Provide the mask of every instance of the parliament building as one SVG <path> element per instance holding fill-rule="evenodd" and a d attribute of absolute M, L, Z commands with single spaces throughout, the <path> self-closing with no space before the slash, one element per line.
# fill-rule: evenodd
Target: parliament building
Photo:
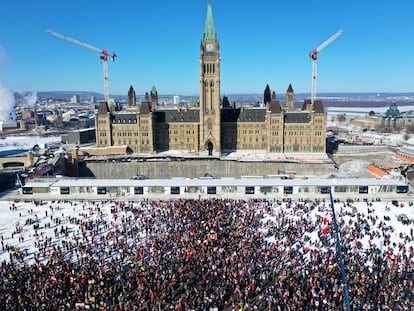
<path fill-rule="evenodd" d="M 246 152 L 259 151 L 273 153 L 326 153 L 326 125 L 327 117 L 322 102 L 317 100 L 312 104 L 310 100 L 305 100 L 300 111 L 294 108 L 294 90 L 290 84 L 287 89 L 285 103 L 281 104 L 267 84 L 264 91 L 263 104 L 260 108 L 239 106 L 230 103 L 227 97 L 221 98 L 220 63 L 220 47 L 215 30 L 211 4 L 208 4 L 204 31 L 200 47 L 200 94 L 198 107 L 180 106 L 173 108 L 161 108 L 158 103 L 158 94 L 155 87 L 147 94 L 142 102 L 137 105 L 135 91 L 131 85 L 128 94 L 128 105 L 121 110 L 117 110 L 105 103 L 101 103 L 95 117 L 96 141 L 97 147 L 126 146 L 132 153 L 152 153 L 175 150 L 180 151 L 192 151 L 201 155 L 216 156 L 232 152 Z"/>

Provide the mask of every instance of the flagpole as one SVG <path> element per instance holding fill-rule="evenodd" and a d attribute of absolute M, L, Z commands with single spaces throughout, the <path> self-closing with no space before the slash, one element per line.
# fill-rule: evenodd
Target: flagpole
<path fill-rule="evenodd" d="M 349 298 L 348 289 L 346 281 L 345 269 L 344 268 L 342 253 L 341 245 L 339 236 L 339 232 L 337 223 L 336 218 L 334 204 L 332 193 L 332 186 L 329 193 L 330 195 L 331 206 L 332 210 L 333 220 L 335 231 L 335 235 L 337 250 L 339 257 L 339 261 L 341 270 L 342 280 L 345 298 L 344 299 L 344 304 L 346 307 L 346 311 L 351 311 Z"/>

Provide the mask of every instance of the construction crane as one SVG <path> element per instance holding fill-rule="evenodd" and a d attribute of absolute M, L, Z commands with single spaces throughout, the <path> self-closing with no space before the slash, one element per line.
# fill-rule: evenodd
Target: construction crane
<path fill-rule="evenodd" d="M 317 65 L 318 53 L 330 44 L 345 32 L 341 29 L 340 30 L 323 43 L 321 45 L 314 49 L 309 53 L 309 57 L 311 58 L 312 62 L 312 81 L 311 100 L 311 104 L 313 105 L 316 99 L 316 87 L 317 69 Z"/>
<path fill-rule="evenodd" d="M 47 30 L 47 33 L 58 38 L 65 40 L 85 48 L 98 52 L 103 63 L 104 75 L 104 96 L 105 100 L 109 105 L 109 89 L 108 66 L 108 58 L 111 58 L 114 62 L 117 55 L 113 52 L 112 53 L 107 51 L 103 49 L 97 48 L 91 45 L 72 38 L 67 36 L 63 35 L 51 30 Z"/>

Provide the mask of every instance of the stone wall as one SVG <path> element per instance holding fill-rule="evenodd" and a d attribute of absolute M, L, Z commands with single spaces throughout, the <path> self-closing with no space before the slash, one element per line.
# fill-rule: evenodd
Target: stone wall
<path fill-rule="evenodd" d="M 178 177 L 195 178 L 209 175 L 219 178 L 226 177 L 257 176 L 276 175 L 281 174 L 311 176 L 325 175 L 334 171 L 334 164 L 328 161 L 321 163 L 267 162 L 244 162 L 214 159 L 204 160 L 190 160 L 148 161 L 142 162 L 131 160 L 130 162 L 114 161 L 86 161 L 82 163 L 79 169 L 80 177 L 113 178 L 131 178 L 142 175 L 151 178 L 167 178 Z"/>
<path fill-rule="evenodd" d="M 341 144 L 338 146 L 338 150 L 336 154 L 337 156 L 346 155 L 359 155 L 371 153 L 388 153 L 392 151 L 390 147 L 386 145 L 351 145 Z"/>

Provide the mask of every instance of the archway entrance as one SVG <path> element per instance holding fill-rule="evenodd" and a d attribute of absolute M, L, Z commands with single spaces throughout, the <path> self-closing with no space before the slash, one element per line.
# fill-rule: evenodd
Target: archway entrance
<path fill-rule="evenodd" d="M 210 140 L 207 144 L 208 155 L 211 156 L 212 156 L 213 149 L 213 145 L 211 141 Z"/>

